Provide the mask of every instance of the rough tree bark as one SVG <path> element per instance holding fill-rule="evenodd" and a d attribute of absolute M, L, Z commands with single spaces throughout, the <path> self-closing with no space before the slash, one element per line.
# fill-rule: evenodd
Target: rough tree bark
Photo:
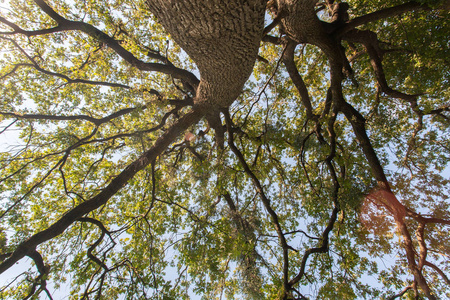
<path fill-rule="evenodd" d="M 377 75 L 377 80 L 387 94 L 403 99 L 414 104 L 416 100 L 416 96 L 395 91 L 388 86 L 382 70 L 381 61 L 377 54 L 368 51 L 376 46 L 378 41 L 375 33 L 352 30 L 351 24 L 347 25 L 349 21 L 347 11 L 349 7 L 347 3 L 343 2 L 335 4 L 339 10 L 333 10 L 332 23 L 321 22 L 316 13 L 317 0 L 274 0 L 271 4 L 282 31 L 288 39 L 288 45 L 284 60 L 287 69 L 301 96 L 306 109 L 310 107 L 308 94 L 301 79 L 295 69 L 292 53 L 296 45 L 306 43 L 318 46 L 326 55 L 329 61 L 330 69 L 330 82 L 328 111 L 332 105 L 336 112 L 342 112 L 352 124 L 354 132 L 378 182 L 380 190 L 383 195 L 376 200 L 389 209 L 393 215 L 396 222 L 398 232 L 402 235 L 407 256 L 408 265 L 418 285 L 429 299 L 436 299 L 415 260 L 411 236 L 405 222 L 406 208 L 400 203 L 392 192 L 384 171 L 367 135 L 365 125 L 365 119 L 345 100 L 342 90 L 342 79 L 352 76 L 352 71 L 343 47 L 341 43 L 342 39 L 352 39 L 354 35 L 363 36 L 357 41 L 365 45 L 372 60 L 379 59 L 379 64 L 373 64 L 374 70 Z M 426 9 L 426 7 L 416 2 L 411 2 L 381 11 L 380 15 L 387 16 L 399 14 L 405 11 L 416 9 Z M 283 299 L 291 299 L 287 290 Z M 309 113 L 310 118 L 317 121 L 317 117 Z M 335 1 L 327 1 L 331 4 Z M 368 38 L 373 42 L 367 42 Z"/>
<path fill-rule="evenodd" d="M 201 79 L 194 102 L 198 105 L 216 109 L 228 107 L 238 96 L 241 92 L 245 81 L 249 78 L 256 60 L 264 26 L 264 17 L 266 1 L 262 0 L 252 0 L 248 1 L 236 0 L 225 1 L 215 0 L 211 1 L 191 0 L 148 0 L 148 6 L 152 12 L 171 35 L 176 42 L 180 45 L 195 62 L 200 72 Z"/>
<path fill-rule="evenodd" d="M 403 237 L 409 266 L 417 284 L 429 299 L 435 299 L 421 271 L 423 267 L 433 265 L 426 261 L 427 250 L 424 240 L 424 225 L 435 220 L 428 220 L 406 209 L 397 199 L 390 189 L 388 180 L 367 135 L 364 117 L 346 101 L 342 92 L 342 80 L 352 73 L 341 40 L 363 44 L 370 57 L 378 83 L 386 94 L 407 101 L 413 106 L 417 102 L 416 95 L 407 95 L 393 90 L 388 85 L 383 72 L 376 33 L 361 31 L 354 28 L 365 23 L 411 10 L 424 8 L 420 3 L 410 2 L 348 21 L 347 4 L 340 1 L 340 9 L 335 9 L 331 23 L 322 22 L 317 16 L 316 7 L 318 0 L 258 0 L 147 0 L 148 8 L 173 38 L 194 61 L 200 72 L 200 83 L 190 72 L 160 64 L 144 64 L 123 48 L 117 41 L 86 23 L 67 20 L 52 9 L 42 0 L 33 1 L 59 25 L 53 31 L 80 30 L 104 42 L 132 65 L 142 70 L 162 72 L 188 82 L 194 89 L 194 109 L 176 122 L 145 152 L 112 180 L 110 184 L 95 196 L 70 210 L 49 228 L 34 235 L 16 247 L 15 251 L 4 256 L 5 260 L 0 265 L 0 273 L 4 272 L 24 256 L 34 256 L 37 261 L 43 260 L 35 254 L 37 246 L 61 234 L 76 221 L 108 202 L 135 174 L 146 167 L 170 145 L 182 132 L 205 116 L 216 131 L 223 143 L 223 128 L 219 113 L 222 109 L 227 109 L 240 94 L 253 69 L 263 35 L 271 29 L 264 30 L 264 18 L 267 3 L 276 16 L 271 28 L 279 25 L 284 37 L 277 41 L 286 44 L 283 61 L 292 80 L 299 91 L 309 119 L 317 123 L 317 129 L 321 126 L 319 119 L 326 115 L 331 115 L 331 128 L 338 112 L 343 114 L 349 121 L 384 196 L 374 200 L 387 207 L 394 216 L 399 231 Z M 306 43 L 319 47 L 327 56 L 330 64 L 330 85 L 325 107 L 321 115 L 314 114 L 307 88 L 300 75 L 294 61 L 294 52 L 296 45 Z M 260 183 L 247 165 L 242 155 L 233 143 L 232 121 L 226 112 L 229 135 L 229 144 L 254 182 L 276 227 L 283 250 L 284 267 L 282 299 L 292 299 L 294 287 L 302 278 L 309 254 L 328 251 L 328 234 L 332 230 L 339 209 L 337 202 L 339 183 L 335 174 L 335 208 L 323 236 L 323 243 L 318 247 L 308 250 L 299 273 L 289 281 L 289 249 L 276 213 L 272 209 Z M 417 233 L 421 249 L 420 260 L 418 266 L 410 233 L 404 219 L 408 216 L 420 221 L 421 226 Z M 330 146 L 332 150 L 329 156 L 330 173 L 335 172 L 331 161 L 336 151 L 334 137 L 331 133 Z M 33 35 L 13 24 L 14 33 Z M 229 194 L 226 198 L 232 212 L 236 212 Z M 326 1 L 330 6 L 335 1 Z"/>
<path fill-rule="evenodd" d="M 224 138 L 224 131 L 219 112 L 221 108 L 226 108 L 237 98 L 250 75 L 256 60 L 264 26 L 264 15 L 267 1 L 261 0 L 244 1 L 240 0 L 227 1 L 171 0 L 147 0 L 149 9 L 172 36 L 173 38 L 194 61 L 199 69 L 201 78 L 194 101 L 197 110 L 203 110 L 210 126 L 215 130 L 217 143 L 223 148 Z"/>

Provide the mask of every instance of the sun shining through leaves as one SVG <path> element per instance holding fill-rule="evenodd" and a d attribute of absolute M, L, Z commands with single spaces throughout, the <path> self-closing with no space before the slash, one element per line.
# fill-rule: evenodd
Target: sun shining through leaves
<path fill-rule="evenodd" d="M 223 1 L 179 0 L 70 0 L 0 1 L 0 142 L 0 227 L 0 299 L 380 299 L 421 298 L 438 299 L 449 297 L 450 181 L 448 171 L 450 153 L 449 44 L 450 23 L 448 1 L 274 0 Z"/>

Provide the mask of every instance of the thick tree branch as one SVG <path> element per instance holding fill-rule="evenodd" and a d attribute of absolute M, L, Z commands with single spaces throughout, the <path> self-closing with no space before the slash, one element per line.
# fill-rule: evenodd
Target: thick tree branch
<path fill-rule="evenodd" d="M 291 287 L 299 282 L 305 273 L 306 265 L 310 255 L 316 253 L 326 253 L 329 248 L 329 235 L 332 230 L 337 219 L 337 216 L 340 210 L 339 206 L 335 206 L 332 212 L 327 225 L 322 234 L 320 245 L 318 247 L 310 248 L 304 252 L 299 272 L 294 278 L 289 281 L 289 286 Z"/>
<path fill-rule="evenodd" d="M 411 285 L 407 286 L 399 293 L 392 296 L 387 299 L 389 300 L 393 300 L 401 297 L 409 290 L 414 288 L 412 287 L 414 286 Z"/>
<path fill-rule="evenodd" d="M 150 105 L 143 105 L 138 107 L 127 108 L 120 110 L 102 118 L 97 118 L 86 115 L 74 115 L 68 116 L 56 115 L 34 114 L 25 114 L 10 112 L 1 112 L 0 110 L 0 115 L 7 117 L 13 117 L 18 119 L 39 120 L 71 121 L 80 120 L 88 121 L 92 123 L 97 126 L 99 126 L 112 120 L 120 117 L 130 113 L 136 110 L 142 109 L 142 110 L 146 109 Z M 185 103 L 189 103 L 186 100 Z M 177 105 L 179 105 L 177 101 Z"/>
<path fill-rule="evenodd" d="M 38 270 L 39 274 L 32 282 L 32 286 L 28 294 L 28 295 L 23 298 L 24 300 L 29 299 L 34 296 L 36 297 L 42 291 L 45 291 L 49 298 L 50 299 L 52 299 L 51 295 L 46 286 L 47 285 L 46 278 L 48 275 L 50 269 L 49 266 L 45 266 L 44 263 L 43 259 L 41 255 L 38 251 L 35 250 L 28 254 L 29 257 L 32 258 Z M 39 290 L 37 291 L 37 295 L 36 294 L 36 290 L 37 286 L 39 286 Z"/>
<path fill-rule="evenodd" d="M 60 78 L 64 80 L 69 84 L 78 83 L 101 86 L 116 87 L 120 88 L 131 89 L 131 87 L 130 86 L 118 83 L 114 83 L 103 81 L 88 80 L 82 79 L 77 78 L 73 79 L 63 74 L 46 70 L 41 67 L 36 63 L 33 60 L 33 64 L 22 63 L 14 65 L 13 71 L 15 71 L 20 67 L 31 67 L 44 74 L 51 76 Z M 1 77 L 0 80 L 4 78 L 8 75 L 9 75 L 13 74 L 10 72 L 9 73 Z"/>
<path fill-rule="evenodd" d="M 420 222 L 416 231 L 416 237 L 419 244 L 419 248 L 420 250 L 419 255 L 418 268 L 421 272 L 423 269 L 423 267 L 426 260 L 428 251 L 425 241 L 425 235 L 424 231 L 425 227 L 424 224 L 421 223 Z"/>
<path fill-rule="evenodd" d="M 379 44 L 376 33 L 369 31 L 364 31 L 354 30 L 348 33 L 342 38 L 350 42 L 360 43 L 363 44 L 370 58 L 371 64 L 380 87 L 383 92 L 392 97 L 404 100 L 410 103 L 415 106 L 413 108 L 417 106 L 417 95 L 412 95 L 401 92 L 393 89 L 388 85 L 385 74 L 384 69 L 382 65 L 382 58 L 383 52 L 379 46 Z"/>
<path fill-rule="evenodd" d="M 66 29 L 62 26 L 58 26 L 50 28 L 32 31 L 28 31 L 21 28 L 17 25 L 0 16 L 0 22 L 1 22 L 7 25 L 13 29 L 13 31 L 0 32 L 1 35 L 9 35 L 22 34 L 28 36 L 28 37 L 42 35 L 58 32 L 64 31 Z"/>
<path fill-rule="evenodd" d="M 375 201 L 383 205 L 393 214 L 398 230 L 402 236 L 409 268 L 413 274 L 415 279 L 420 287 L 429 299 L 437 299 L 432 293 L 428 284 L 421 271 L 418 267 L 415 260 L 416 257 L 412 240 L 410 233 L 404 219 L 406 215 L 406 209 L 404 205 L 399 202 L 397 198 L 392 192 L 390 186 L 380 162 L 371 144 L 365 128 L 365 120 L 359 112 L 346 102 L 340 104 L 340 109 L 351 124 L 354 132 L 376 179 L 381 190 L 373 194 Z"/>
<path fill-rule="evenodd" d="M 78 205 L 70 210 L 51 226 L 45 230 L 38 232 L 25 241 L 18 245 L 12 255 L 0 264 L 0 274 L 4 272 L 26 255 L 35 249 L 39 245 L 61 234 L 74 222 L 81 217 L 90 212 L 107 203 L 109 199 L 115 195 L 121 188 L 125 186 L 130 179 L 138 172 L 145 168 L 152 161 L 165 150 L 170 143 L 182 132 L 187 128 L 201 119 L 203 113 L 193 110 L 185 115 L 171 126 L 161 137 L 157 139 L 153 146 L 136 160 L 128 166 L 112 180 L 110 184 L 94 197 Z"/>
<path fill-rule="evenodd" d="M 198 87 L 199 81 L 195 75 L 188 71 L 176 67 L 170 64 L 148 63 L 142 61 L 137 58 L 130 52 L 121 46 L 118 41 L 108 35 L 102 31 L 91 25 L 80 21 L 74 21 L 68 20 L 60 15 L 55 11 L 43 0 L 34 0 L 35 3 L 49 16 L 58 23 L 59 31 L 79 30 L 100 41 L 105 43 L 109 47 L 115 51 L 118 55 L 133 66 L 143 71 L 152 71 L 164 73 L 185 81 L 189 83 L 194 90 Z M 27 34 L 26 31 L 16 33 Z"/>
<path fill-rule="evenodd" d="M 294 61 L 294 52 L 296 45 L 293 41 L 289 41 L 286 47 L 286 49 L 283 55 L 283 61 L 285 65 L 290 77 L 292 81 L 296 87 L 300 95 L 301 100 L 306 110 L 307 118 L 312 119 L 315 117 L 308 90 L 300 74 L 299 73 Z"/>
<path fill-rule="evenodd" d="M 415 10 L 430 9 L 425 5 L 415 1 L 411 1 L 406 3 L 392 7 L 387 8 L 352 19 L 334 33 L 334 36 L 340 37 L 346 33 L 357 27 L 368 23 L 373 22 L 384 19 L 394 16 L 399 15 L 406 12 Z"/>
<path fill-rule="evenodd" d="M 450 220 L 443 219 L 441 218 L 429 217 L 425 217 L 418 213 L 417 213 L 412 210 L 407 208 L 406 211 L 407 215 L 410 217 L 411 217 L 420 223 L 427 224 L 431 223 L 432 224 L 441 224 L 450 225 Z"/>
<path fill-rule="evenodd" d="M 436 271 L 444 280 L 447 284 L 449 287 L 450 285 L 450 280 L 446 274 L 439 268 L 435 265 L 428 261 L 426 261 L 425 260 L 424 265 L 429 267 Z"/>

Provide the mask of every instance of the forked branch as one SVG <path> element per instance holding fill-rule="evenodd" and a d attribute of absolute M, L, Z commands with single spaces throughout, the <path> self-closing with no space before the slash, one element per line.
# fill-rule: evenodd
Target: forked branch
<path fill-rule="evenodd" d="M 129 165 L 111 181 L 111 183 L 95 196 L 71 209 L 52 225 L 48 228 L 35 234 L 28 239 L 18 245 L 12 254 L 0 264 L 0 274 L 7 270 L 26 255 L 32 252 L 39 245 L 61 234 L 78 219 L 88 213 L 107 203 L 119 190 L 123 188 L 134 175 L 148 165 L 159 155 L 185 130 L 190 126 L 199 121 L 204 114 L 195 110 L 188 113 L 182 117 L 176 122 L 163 134 L 156 141 L 153 146 L 136 160 Z"/>

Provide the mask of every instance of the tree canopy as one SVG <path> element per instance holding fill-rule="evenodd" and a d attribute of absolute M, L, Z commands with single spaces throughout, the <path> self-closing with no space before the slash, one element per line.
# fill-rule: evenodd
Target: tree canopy
<path fill-rule="evenodd" d="M 0 139 L 0 277 L 5 279 L 0 288 L 0 299 L 19 299 L 211 299 L 438 299 L 450 296 L 450 229 L 449 175 L 450 141 L 450 95 L 449 1 L 315 0 L 107 0 L 13 0 L 0 2 Z"/>

